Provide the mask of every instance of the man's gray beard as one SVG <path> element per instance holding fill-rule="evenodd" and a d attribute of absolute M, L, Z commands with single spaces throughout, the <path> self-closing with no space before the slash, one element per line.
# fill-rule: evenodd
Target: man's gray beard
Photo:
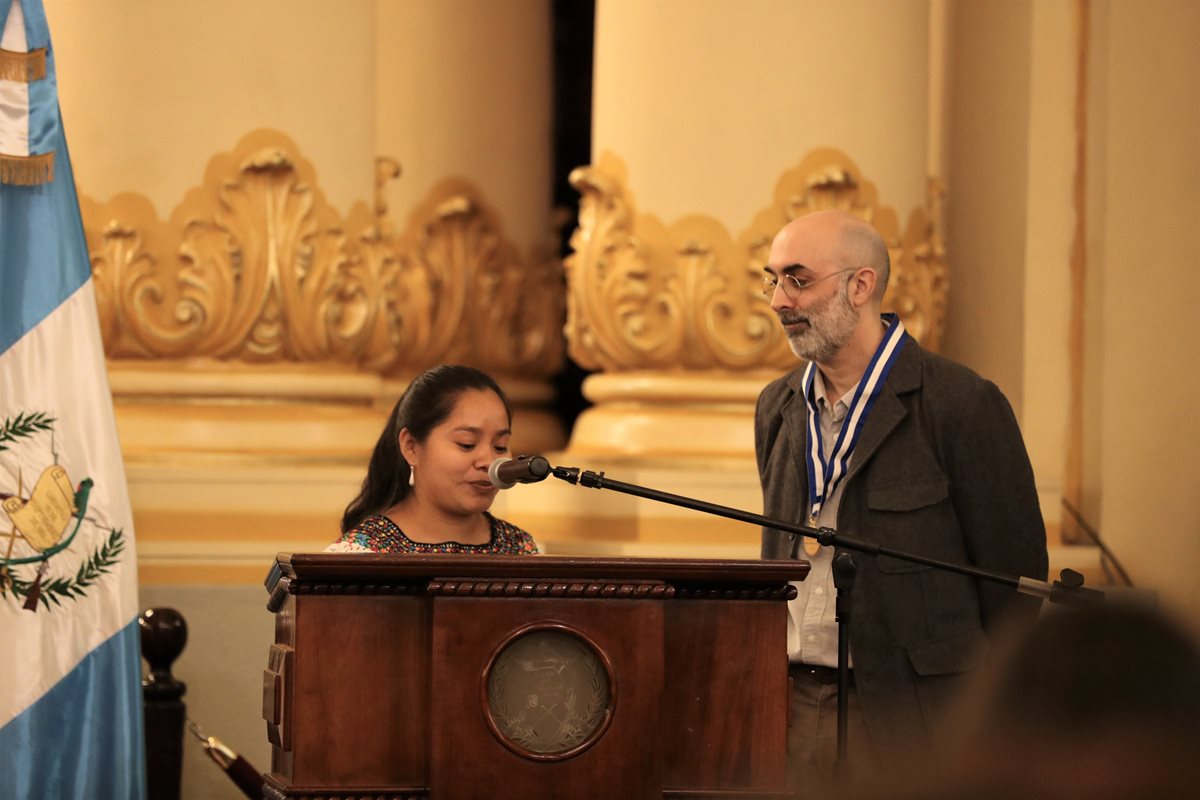
<path fill-rule="evenodd" d="M 788 343 L 794 354 L 801 359 L 818 363 L 826 362 L 839 352 L 852 336 L 858 320 L 848 300 L 847 286 L 843 284 L 840 291 L 812 310 L 806 315 L 810 325 L 804 332 L 788 336 Z"/>

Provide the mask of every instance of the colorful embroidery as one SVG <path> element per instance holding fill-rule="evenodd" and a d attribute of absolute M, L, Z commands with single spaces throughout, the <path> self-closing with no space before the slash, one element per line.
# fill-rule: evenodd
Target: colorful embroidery
<path fill-rule="evenodd" d="M 416 542 L 408 538 L 390 518 L 380 515 L 374 515 L 367 518 L 354 529 L 343 534 L 337 542 L 356 545 L 370 552 L 396 554 L 406 553 L 421 554 L 449 553 L 515 555 L 534 554 L 538 552 L 536 544 L 530 535 L 516 526 L 488 514 L 491 528 L 491 538 L 488 543 L 475 545 L 449 541 L 437 543 Z"/>

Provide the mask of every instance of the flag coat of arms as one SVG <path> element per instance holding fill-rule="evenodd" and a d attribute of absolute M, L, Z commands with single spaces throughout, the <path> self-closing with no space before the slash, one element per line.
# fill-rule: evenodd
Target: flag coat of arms
<path fill-rule="evenodd" d="M 142 798 L 145 794 L 136 574 L 132 519 L 105 368 L 89 259 L 57 99 L 54 53 L 41 0 L 0 0 L 0 798 Z"/>

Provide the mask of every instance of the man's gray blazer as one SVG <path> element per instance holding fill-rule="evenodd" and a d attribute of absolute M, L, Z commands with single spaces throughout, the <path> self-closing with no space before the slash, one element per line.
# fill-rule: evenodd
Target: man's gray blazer
<path fill-rule="evenodd" d="M 838 515 L 837 531 L 893 549 L 1044 581 L 1048 569 L 1045 532 L 1029 460 L 1012 409 L 997 387 L 966 368 L 924 350 L 909 337 L 870 412 L 851 460 Z M 888 557 L 854 554 L 857 569 L 850 636 L 856 686 L 875 748 L 882 755 L 894 748 L 921 744 L 961 674 L 978 662 L 986 634 L 1004 613 L 1034 614 L 1038 604 L 1003 586 L 978 584 L 974 579 Z M 803 523 L 808 501 L 805 442 L 808 411 L 801 384 L 803 368 L 768 384 L 759 397 L 755 425 L 756 450 L 766 516 Z M 762 548 L 763 558 L 804 557 L 795 536 L 766 528 Z"/>

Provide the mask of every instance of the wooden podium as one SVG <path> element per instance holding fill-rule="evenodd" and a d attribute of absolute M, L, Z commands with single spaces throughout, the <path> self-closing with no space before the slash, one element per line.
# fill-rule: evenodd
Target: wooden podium
<path fill-rule="evenodd" d="M 787 706 L 786 603 L 808 571 L 807 562 L 688 560 L 628 558 L 281 554 L 267 582 L 277 633 L 264 677 L 264 715 L 274 755 L 264 789 L 265 798 L 473 800 L 480 798 L 784 798 Z"/>

